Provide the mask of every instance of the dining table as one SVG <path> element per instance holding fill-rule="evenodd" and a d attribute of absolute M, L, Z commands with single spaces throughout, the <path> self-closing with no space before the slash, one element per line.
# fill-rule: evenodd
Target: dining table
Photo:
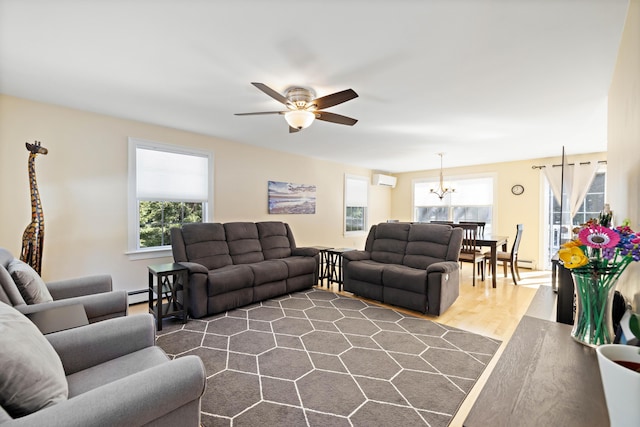
<path fill-rule="evenodd" d="M 507 245 L 508 237 L 504 236 L 498 236 L 487 233 L 489 234 L 479 235 L 476 238 L 476 245 L 483 247 L 489 247 L 491 255 L 490 262 L 492 274 L 492 287 L 496 289 L 497 265 L 497 255 L 498 247 L 501 247 L 501 250 L 505 252 L 507 251 Z"/>

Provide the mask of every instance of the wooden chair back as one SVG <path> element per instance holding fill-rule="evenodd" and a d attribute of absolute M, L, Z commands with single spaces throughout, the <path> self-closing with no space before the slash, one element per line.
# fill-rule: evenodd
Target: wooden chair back
<path fill-rule="evenodd" d="M 521 240 L 522 240 L 523 228 L 523 224 L 517 224 L 517 231 L 516 235 L 511 251 L 511 258 L 512 262 L 517 259 L 518 252 Z"/>
<path fill-rule="evenodd" d="M 461 252 L 466 253 L 473 253 L 481 251 L 477 244 L 478 227 L 474 224 L 463 224 L 461 223 L 456 226 L 463 229 L 463 239 L 462 243 Z"/>
<path fill-rule="evenodd" d="M 459 224 L 462 225 L 467 225 L 469 224 L 476 225 L 477 229 L 477 236 L 479 236 L 483 237 L 484 235 L 485 230 L 486 222 L 472 221 L 460 221 Z"/>

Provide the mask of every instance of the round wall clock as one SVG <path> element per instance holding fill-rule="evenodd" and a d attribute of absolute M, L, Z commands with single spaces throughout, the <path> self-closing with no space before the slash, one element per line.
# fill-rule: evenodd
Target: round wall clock
<path fill-rule="evenodd" d="M 511 188 L 511 192 L 515 195 L 519 195 L 523 194 L 524 190 L 524 187 L 518 183 Z"/>

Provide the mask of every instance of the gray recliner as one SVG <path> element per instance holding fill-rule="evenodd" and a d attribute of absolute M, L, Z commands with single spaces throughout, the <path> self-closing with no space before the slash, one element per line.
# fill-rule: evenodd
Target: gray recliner
<path fill-rule="evenodd" d="M 83 304 L 88 319 L 90 323 L 116 317 L 126 316 L 128 311 L 127 291 L 113 291 L 111 276 L 104 274 L 49 282 L 45 285 L 54 301 L 32 304 L 28 305 L 8 270 L 8 265 L 16 259 L 8 250 L 0 247 L 0 301 L 14 307 L 24 314 L 28 314 L 48 309 L 48 308 L 79 304 Z"/>
<path fill-rule="evenodd" d="M 112 319 L 43 336 L 27 320 L 9 312 L 6 305 L 0 303 L 0 328 L 4 335 L 0 340 L 8 340 L 18 333 L 32 344 L 16 356 L 5 349 L 1 350 L 3 370 L 0 374 L 0 381 L 5 389 L 0 394 L 0 425 L 13 426 L 92 427 L 99 426 L 175 426 L 196 427 L 200 425 L 200 401 L 205 389 L 206 379 L 205 368 L 199 357 L 191 355 L 171 360 L 161 348 L 155 346 L 155 328 L 152 315 L 144 314 Z M 29 387 L 35 380 L 23 372 L 55 358 L 58 368 L 51 379 L 35 368 L 37 393 L 48 383 L 55 383 L 54 397 L 46 396 L 44 404 L 36 403 L 37 407 L 16 415 L 16 406 L 21 412 L 26 400 L 33 400 Z M 45 361 L 38 359 L 38 355 L 51 351 Z M 11 398 L 21 394 L 24 398 L 17 402 Z M 29 349 L 37 346 L 38 352 Z M 15 376 L 23 377 L 16 381 Z"/>

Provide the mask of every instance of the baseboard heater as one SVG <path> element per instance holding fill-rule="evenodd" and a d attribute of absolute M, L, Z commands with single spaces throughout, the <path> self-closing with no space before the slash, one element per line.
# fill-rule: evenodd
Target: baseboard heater
<path fill-rule="evenodd" d="M 131 291 L 128 291 L 128 297 L 133 297 L 135 298 L 129 298 L 128 306 L 129 305 L 136 304 L 144 302 L 148 302 L 148 288 L 144 289 L 140 289 Z M 134 297 L 138 295 L 143 295 L 145 296 L 136 298 Z"/>
<path fill-rule="evenodd" d="M 536 266 L 533 260 L 520 260 L 520 258 L 517 262 L 518 264 L 518 268 L 530 269 L 531 270 L 536 270 Z"/>

